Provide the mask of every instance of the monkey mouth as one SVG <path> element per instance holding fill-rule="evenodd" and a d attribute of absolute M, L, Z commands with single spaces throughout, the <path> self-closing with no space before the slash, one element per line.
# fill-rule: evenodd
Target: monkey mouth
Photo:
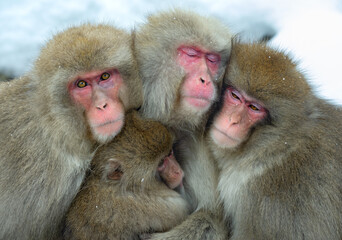
<path fill-rule="evenodd" d="M 211 130 L 211 134 L 210 135 L 214 142 L 218 145 L 227 147 L 231 147 L 235 146 L 239 144 L 240 140 L 232 137 L 227 134 L 223 131 L 218 128 L 214 125 L 213 125 Z"/>
<path fill-rule="evenodd" d="M 206 108 L 210 106 L 212 102 L 210 99 L 204 97 L 196 96 L 184 96 L 185 101 L 190 105 L 194 107 L 201 108 Z"/>
<path fill-rule="evenodd" d="M 94 131 L 96 135 L 105 136 L 114 136 L 120 132 L 124 124 L 124 118 L 118 118 L 118 119 L 106 121 L 106 122 L 94 125 L 93 126 Z"/>
<path fill-rule="evenodd" d="M 105 126 L 111 124 L 117 123 L 119 121 L 123 120 L 123 118 L 119 118 L 117 119 L 108 121 L 94 126 L 96 128 Z"/>

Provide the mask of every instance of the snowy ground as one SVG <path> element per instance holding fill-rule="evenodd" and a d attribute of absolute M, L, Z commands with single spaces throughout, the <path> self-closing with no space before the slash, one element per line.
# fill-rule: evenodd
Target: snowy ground
<path fill-rule="evenodd" d="M 340 72 L 342 68 L 342 63 L 340 59 L 342 55 L 342 3 L 338 0 L 220 0 L 213 1 L 209 0 L 182 0 L 172 1 L 150 0 L 68 0 L 53 1 L 45 0 L 30 1 L 26 0 L 0 0 L 0 70 L 17 76 L 29 71 L 32 62 L 38 54 L 40 48 L 53 34 L 70 26 L 86 22 L 101 22 L 112 23 L 120 27 L 131 29 L 136 25 L 144 22 L 146 15 L 162 9 L 167 9 L 171 7 L 178 7 L 194 10 L 204 15 L 215 16 L 230 26 L 234 32 L 241 33 L 245 39 L 254 40 L 266 35 L 275 35 L 270 44 L 278 48 L 289 50 L 295 58 L 301 61 L 300 68 L 305 70 L 312 84 L 316 87 L 318 94 L 338 104 L 342 104 L 342 96 L 339 92 L 342 87 L 342 78 Z"/>

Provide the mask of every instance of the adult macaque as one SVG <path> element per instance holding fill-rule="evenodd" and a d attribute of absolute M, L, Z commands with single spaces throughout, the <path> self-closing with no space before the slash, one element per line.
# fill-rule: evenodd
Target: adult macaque
<path fill-rule="evenodd" d="M 208 159 L 206 147 L 202 140 L 202 135 L 205 124 L 212 105 L 217 100 L 221 87 L 224 69 L 229 57 L 231 42 L 231 35 L 227 28 L 217 20 L 199 15 L 189 11 L 174 10 L 166 12 L 162 12 L 149 17 L 147 23 L 139 27 L 135 33 L 134 46 L 140 73 L 143 83 L 144 102 L 141 109 L 143 115 L 160 121 L 175 132 L 176 136 L 175 154 L 185 173 L 184 184 L 186 196 L 194 213 L 183 223 L 167 233 L 155 234 L 151 239 L 220 239 L 226 237 L 216 205 L 216 188 L 217 174 L 214 164 Z"/>
<path fill-rule="evenodd" d="M 92 162 L 91 171 L 82 189 L 76 197 L 67 215 L 65 237 L 67 239 L 91 240 L 108 239 L 139 239 L 140 234 L 158 231 L 166 231 L 185 219 L 188 213 L 188 205 L 180 194 L 166 186 L 159 178 L 160 177 L 170 186 L 174 188 L 182 184 L 183 173 L 175 159 L 172 152 L 173 137 L 163 125 L 155 121 L 140 119 L 135 112 L 127 114 L 125 126 L 113 141 L 99 148 L 96 153 Z"/>
<path fill-rule="evenodd" d="M 342 147 L 342 112 L 340 107 L 334 106 L 315 96 L 303 75 L 297 70 L 297 66 L 287 55 L 260 44 L 248 44 L 234 43 L 230 62 L 224 79 L 226 87 L 224 92 L 222 107 L 213 120 L 208 136 L 212 150 L 221 170 L 218 187 L 221 199 L 224 203 L 225 215 L 232 220 L 233 231 L 231 239 L 263 239 L 342 239 Z"/>
<path fill-rule="evenodd" d="M 0 85 L 0 162 L 1 166 L 0 175 L 0 239 L 52 239 L 57 238 L 61 229 L 61 221 L 74 197 L 78 191 L 95 149 L 99 143 L 104 143 L 113 139 L 123 126 L 125 110 L 139 107 L 142 101 L 141 84 L 131 50 L 130 34 L 107 25 L 91 25 L 87 24 L 79 27 L 73 27 L 55 36 L 43 49 L 31 72 L 25 76 Z"/>

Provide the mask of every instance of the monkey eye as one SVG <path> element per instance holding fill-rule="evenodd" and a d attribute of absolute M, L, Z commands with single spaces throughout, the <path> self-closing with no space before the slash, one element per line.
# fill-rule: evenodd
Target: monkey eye
<path fill-rule="evenodd" d="M 199 52 L 194 49 L 190 47 L 182 47 L 180 50 L 186 54 L 186 55 L 190 57 L 194 57 L 198 56 Z"/>
<path fill-rule="evenodd" d="M 172 148 L 167 156 L 169 157 L 173 155 L 173 150 Z"/>
<path fill-rule="evenodd" d="M 110 76 L 110 74 L 106 72 L 101 75 L 101 80 L 107 80 Z"/>
<path fill-rule="evenodd" d="M 87 86 L 89 84 L 87 82 L 83 80 L 79 80 L 76 84 L 78 88 L 83 88 Z"/>
<path fill-rule="evenodd" d="M 244 97 L 240 94 L 238 90 L 233 87 L 229 86 L 227 89 L 226 95 L 228 99 L 231 99 L 229 100 L 236 103 L 240 103 L 244 102 Z"/>
<path fill-rule="evenodd" d="M 240 95 L 237 91 L 238 90 L 236 90 L 232 88 L 228 89 L 230 90 L 230 93 L 231 97 L 241 102 L 242 101 Z"/>
<path fill-rule="evenodd" d="M 161 169 L 163 167 L 165 160 L 167 157 L 171 157 L 173 154 L 173 149 L 171 149 L 169 153 L 167 154 L 169 155 L 164 156 L 161 160 L 158 165 L 158 168 Z"/>
<path fill-rule="evenodd" d="M 251 109 L 254 111 L 259 111 L 260 109 L 256 106 L 252 104 L 250 104 L 249 107 Z"/>
<path fill-rule="evenodd" d="M 236 99 L 239 100 L 240 100 L 239 96 L 237 95 L 233 92 L 231 92 L 231 96 Z"/>
<path fill-rule="evenodd" d="M 258 113 L 265 113 L 266 111 L 266 109 L 261 105 L 255 102 L 251 102 L 253 103 L 246 103 L 248 104 L 248 108 L 251 109 L 252 112 L 260 114 Z"/>
<path fill-rule="evenodd" d="M 206 56 L 208 60 L 212 63 L 216 63 L 219 62 L 219 57 L 217 55 L 213 54 L 209 54 Z"/>
<path fill-rule="evenodd" d="M 165 158 L 166 157 L 162 158 L 158 165 L 158 168 L 163 166 L 165 159 Z"/>

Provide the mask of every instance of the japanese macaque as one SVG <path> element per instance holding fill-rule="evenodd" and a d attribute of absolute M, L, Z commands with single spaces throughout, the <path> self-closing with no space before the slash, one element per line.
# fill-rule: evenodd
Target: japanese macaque
<path fill-rule="evenodd" d="M 0 162 L 1 166 L 0 175 L 0 239 L 55 239 L 61 234 L 62 219 L 78 191 L 97 145 L 110 141 L 119 133 L 123 125 L 126 110 L 139 107 L 142 102 L 141 80 L 138 76 L 137 67 L 132 55 L 130 34 L 107 25 L 94 25 L 86 24 L 78 27 L 73 27 L 54 36 L 43 49 L 32 70 L 25 76 L 0 85 Z"/>
<path fill-rule="evenodd" d="M 227 27 L 216 19 L 204 17 L 190 11 L 172 10 L 149 16 L 147 23 L 137 28 L 134 34 L 134 41 L 135 53 L 143 83 L 144 102 L 140 111 L 146 117 L 152 118 L 160 121 L 173 131 L 176 135 L 175 154 L 185 173 L 184 182 L 185 193 L 194 213 L 183 223 L 167 233 L 153 235 L 150 239 L 219 239 L 226 238 L 225 230 L 221 226 L 221 220 L 218 213 L 216 197 L 217 169 L 208 157 L 206 147 L 202 140 L 202 136 L 206 122 L 212 106 L 218 99 L 222 83 L 223 74 L 229 57 L 231 45 L 231 35 Z"/>
<path fill-rule="evenodd" d="M 185 199 L 178 193 L 171 189 L 182 185 L 183 172 L 173 156 L 172 148 L 173 138 L 169 131 L 160 122 L 140 119 L 135 111 L 126 115 L 126 121 L 123 129 L 112 142 L 102 146 L 97 150 L 91 165 L 91 171 L 84 185 L 72 204 L 67 217 L 65 235 L 66 239 L 83 240 L 90 239 L 94 240 L 103 239 L 139 239 L 140 234 L 158 231 L 166 231 L 182 221 L 188 215 L 188 205 Z"/>
<path fill-rule="evenodd" d="M 222 106 L 213 119 L 208 135 L 209 144 L 220 169 L 218 189 L 223 202 L 226 217 L 232 220 L 232 240 L 249 239 L 323 239 L 336 240 L 342 238 L 342 119 L 342 111 L 340 107 L 334 106 L 315 96 L 305 77 L 297 69 L 296 63 L 286 54 L 258 43 L 242 44 L 237 42 L 233 44 L 231 57 L 225 76 Z"/>

